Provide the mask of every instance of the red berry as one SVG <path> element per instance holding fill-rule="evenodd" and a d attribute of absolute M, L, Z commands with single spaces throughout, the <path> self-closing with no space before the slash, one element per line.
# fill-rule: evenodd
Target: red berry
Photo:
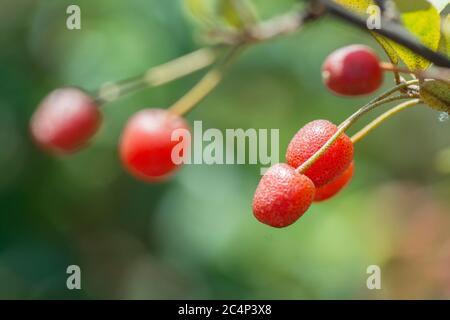
<path fill-rule="evenodd" d="M 322 68 L 322 75 L 325 85 L 333 92 L 339 95 L 350 96 L 355 96 L 369 94 L 375 91 L 381 86 L 383 79 L 383 73 L 377 55 L 368 47 L 361 45 L 352 45 L 337 50 L 330 54 L 325 61 Z"/>
<path fill-rule="evenodd" d="M 95 134 L 100 125 L 101 117 L 98 107 L 93 98 L 83 91 L 77 88 L 68 87 L 55 90 L 48 95 L 40 104 L 32 117 L 30 125 L 31 133 L 35 141 L 43 148 L 50 151 L 60 153 L 67 153 L 75 151 L 87 143 L 90 138 Z"/>
<path fill-rule="evenodd" d="M 172 141 L 172 134 L 175 129 L 183 129 L 190 130 L 184 119 L 166 110 L 160 109 L 145 109 L 137 113 L 130 118 L 125 128 L 121 139 L 120 150 L 121 158 L 124 165 L 131 174 L 142 180 L 150 182 L 156 182 L 165 178 L 173 172 L 179 166 L 172 161 L 172 150 L 180 141 Z"/>
<path fill-rule="evenodd" d="M 278 228 L 285 227 L 293 223 L 303 215 L 310 206 L 314 198 L 315 188 L 313 183 L 309 178 L 304 175 L 297 173 L 294 168 L 286 164 L 276 164 L 269 169 L 262 178 L 255 192 L 253 203 L 253 213 L 258 220 L 263 223 Z"/>
<path fill-rule="evenodd" d="M 334 196 L 341 190 L 349 183 L 353 176 L 354 170 L 354 163 L 352 162 L 348 168 L 338 177 L 332 181 L 323 186 L 316 189 L 314 201 L 318 202 L 326 200 Z"/>
<path fill-rule="evenodd" d="M 328 121 L 324 120 L 316 120 L 309 123 L 299 130 L 290 143 L 287 150 L 286 157 L 288 164 L 295 168 L 297 168 L 312 156 L 317 151 L 335 134 L 338 129 L 335 125 Z M 316 187 L 320 187 L 326 184 L 343 173 L 353 160 L 353 145 L 347 134 L 342 134 L 332 145 L 304 174 L 310 178 L 314 183 Z"/>

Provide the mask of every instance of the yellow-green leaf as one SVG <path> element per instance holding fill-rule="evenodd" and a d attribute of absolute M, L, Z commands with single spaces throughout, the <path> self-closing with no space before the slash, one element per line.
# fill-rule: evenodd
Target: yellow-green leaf
<path fill-rule="evenodd" d="M 432 108 L 436 110 L 446 112 L 450 112 L 450 83 L 442 81 L 436 80 L 428 80 L 420 83 L 420 95 L 424 102 Z"/>
<path fill-rule="evenodd" d="M 399 56 L 394 48 L 389 41 L 389 40 L 384 37 L 374 33 L 372 33 L 372 34 L 376 40 L 384 50 L 388 56 L 391 62 L 392 63 L 397 65 L 399 62 Z"/>
<path fill-rule="evenodd" d="M 212 26 L 223 25 L 239 29 L 247 25 L 255 23 L 257 21 L 256 12 L 251 4 L 249 0 L 183 0 L 185 8 L 189 15 L 194 18 L 195 21 Z"/>
<path fill-rule="evenodd" d="M 237 28 L 242 28 L 245 24 L 240 15 L 238 11 L 237 5 L 238 5 L 235 0 L 221 0 L 219 6 L 219 15 L 223 17 L 224 20 L 230 25 Z"/>
<path fill-rule="evenodd" d="M 337 3 L 348 8 L 349 9 L 358 13 L 360 13 L 365 14 L 369 5 L 373 5 L 375 3 L 371 0 L 333 0 Z"/>
<path fill-rule="evenodd" d="M 432 4 L 425 0 L 395 0 L 396 5 L 401 14 L 400 15 L 403 25 L 426 46 L 435 51 L 438 49 L 440 38 L 440 18 L 439 13 L 435 7 Z M 422 70 L 427 68 L 430 64 L 430 62 L 402 46 L 390 41 L 391 45 L 396 51 L 400 57 L 405 63 L 410 70 Z"/>
<path fill-rule="evenodd" d="M 200 22 L 207 23 L 211 23 L 212 10 L 211 0 L 184 0 L 183 2 L 186 10 L 194 19 Z"/>
<path fill-rule="evenodd" d="M 257 21 L 255 12 L 253 8 L 247 0 L 220 0 L 218 7 L 218 15 L 222 17 L 228 25 L 239 29 L 244 27 L 249 24 L 253 24 Z"/>
<path fill-rule="evenodd" d="M 450 57 L 450 15 L 449 13 L 446 17 L 442 17 L 442 31 L 441 42 L 439 47 L 439 51 L 445 54 Z"/>

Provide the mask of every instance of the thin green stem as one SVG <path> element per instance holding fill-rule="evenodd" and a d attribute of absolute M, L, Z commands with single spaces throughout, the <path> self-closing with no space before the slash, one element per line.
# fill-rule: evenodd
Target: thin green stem
<path fill-rule="evenodd" d="M 348 129 L 361 117 L 368 112 L 381 105 L 395 101 L 410 98 L 410 95 L 400 95 L 398 96 L 390 97 L 375 101 L 376 102 L 371 102 L 362 107 L 343 122 L 341 123 L 336 132 L 321 148 L 306 161 L 300 166 L 295 170 L 300 173 L 304 173 L 308 169 L 325 153 L 344 132 Z"/>
<path fill-rule="evenodd" d="M 353 144 L 355 144 L 366 136 L 373 130 L 383 123 L 383 122 L 387 120 L 398 113 L 406 109 L 414 106 L 421 103 L 420 99 L 412 99 L 414 100 L 407 101 L 396 106 L 390 109 L 375 119 L 351 137 Z"/>
<path fill-rule="evenodd" d="M 407 81 L 403 83 L 401 83 L 393 87 L 374 99 L 369 102 L 369 104 L 373 103 L 380 100 L 384 99 L 396 92 L 404 89 L 410 87 L 408 86 L 414 85 L 419 83 L 419 80 L 415 79 L 413 80 Z"/>
<path fill-rule="evenodd" d="M 96 92 L 95 97 L 96 101 L 100 104 L 111 102 L 127 94 L 149 87 L 156 87 L 180 78 L 207 67 L 211 65 L 216 60 L 218 55 L 217 48 L 202 48 L 161 65 L 151 68 L 142 74 L 116 82 L 103 84 Z"/>
<path fill-rule="evenodd" d="M 224 59 L 221 64 L 214 68 L 210 71 L 190 90 L 182 97 L 172 105 L 169 109 L 172 112 L 179 115 L 183 115 L 187 113 L 193 109 L 200 102 L 219 84 L 222 79 L 225 72 L 244 47 L 243 45 L 239 45 L 232 48 L 229 53 Z"/>

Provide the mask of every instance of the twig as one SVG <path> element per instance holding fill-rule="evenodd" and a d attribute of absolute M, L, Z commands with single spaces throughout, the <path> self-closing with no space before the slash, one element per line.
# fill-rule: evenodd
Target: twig
<path fill-rule="evenodd" d="M 200 102 L 219 84 L 223 77 L 223 75 L 226 70 L 234 60 L 244 47 L 245 46 L 240 45 L 232 48 L 229 53 L 218 67 L 214 68 L 210 71 L 190 90 L 182 97 L 172 105 L 169 109 L 172 112 L 179 115 L 183 115 L 190 111 Z"/>
<path fill-rule="evenodd" d="M 386 0 L 375 0 L 376 5 L 380 8 L 381 12 L 384 13 L 386 9 Z"/>
<path fill-rule="evenodd" d="M 159 86 L 205 68 L 213 63 L 217 57 L 217 53 L 214 48 L 203 48 L 180 57 L 161 65 L 149 69 L 145 72 L 143 74 L 115 82 L 105 83 L 99 88 L 95 94 L 96 101 L 100 104 L 113 101 L 129 93 L 148 87 L 152 87 Z"/>
<path fill-rule="evenodd" d="M 372 30 L 367 29 L 367 22 L 365 17 L 355 13 L 336 3 L 332 0 L 310 0 L 311 6 L 303 12 L 291 12 L 252 26 L 240 32 L 233 32 L 225 30 L 214 30 L 208 34 L 219 43 L 234 45 L 244 43 L 260 42 L 269 40 L 298 31 L 307 22 L 316 20 L 321 17 L 327 12 L 367 31 L 374 32 L 402 45 L 438 66 L 450 68 L 450 59 L 444 55 L 432 50 L 413 37 L 407 30 L 397 23 L 385 18 L 381 18 L 381 28 Z"/>
<path fill-rule="evenodd" d="M 242 31 L 214 30 L 209 32 L 208 36 L 216 40 L 216 42 L 231 45 L 256 43 L 271 40 L 283 36 L 285 36 L 300 30 L 308 22 L 313 21 L 321 17 L 324 13 L 323 7 L 312 4 L 307 10 L 290 12 L 280 15 L 264 22 L 250 26 Z"/>

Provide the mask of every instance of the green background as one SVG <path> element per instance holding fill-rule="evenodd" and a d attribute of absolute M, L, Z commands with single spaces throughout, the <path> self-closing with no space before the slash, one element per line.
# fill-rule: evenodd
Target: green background
<path fill-rule="evenodd" d="M 145 90 L 105 106 L 103 126 L 90 147 L 75 155 L 57 158 L 44 154 L 33 145 L 28 134 L 29 119 L 40 100 L 53 89 L 65 85 L 74 85 L 93 90 L 105 82 L 126 78 L 199 48 L 199 28 L 186 13 L 181 2 L 176 0 L 0 1 L 0 298 L 51 299 L 89 299 L 240 298 L 245 299 L 450 298 L 450 151 L 449 147 L 450 121 L 440 122 L 438 113 L 421 105 L 395 117 L 357 145 L 355 150 L 356 172 L 352 184 L 335 199 L 313 206 L 297 223 L 286 229 L 272 229 L 257 222 L 251 213 L 251 200 L 259 179 L 259 165 L 187 165 L 169 182 L 150 186 L 135 180 L 122 169 L 118 156 L 117 143 L 127 118 L 144 107 L 168 107 L 198 81 L 200 73 L 159 88 Z M 387 60 L 373 39 L 361 31 L 329 17 L 305 28 L 301 33 L 250 48 L 231 69 L 221 85 L 187 117 L 189 121 L 202 120 L 204 128 L 280 128 L 280 161 L 290 139 L 301 126 L 314 119 L 328 119 L 337 124 L 367 101 L 368 97 L 352 99 L 333 96 L 322 85 L 320 71 L 323 60 L 333 50 L 348 44 L 361 43 L 371 45 Z M 254 0 L 261 18 L 268 18 L 289 10 L 295 1 Z M 82 8 L 82 30 L 66 30 L 66 7 L 74 2 Z M 80 265 L 82 272 L 82 290 L 69 291 L 66 287 L 66 267 L 73 264 Z M 366 268 L 374 263 L 382 269 L 382 290 L 368 290 Z M 356 127 L 366 124 L 379 110 L 364 118 Z M 392 76 L 385 76 L 385 87 L 392 85 Z"/>

